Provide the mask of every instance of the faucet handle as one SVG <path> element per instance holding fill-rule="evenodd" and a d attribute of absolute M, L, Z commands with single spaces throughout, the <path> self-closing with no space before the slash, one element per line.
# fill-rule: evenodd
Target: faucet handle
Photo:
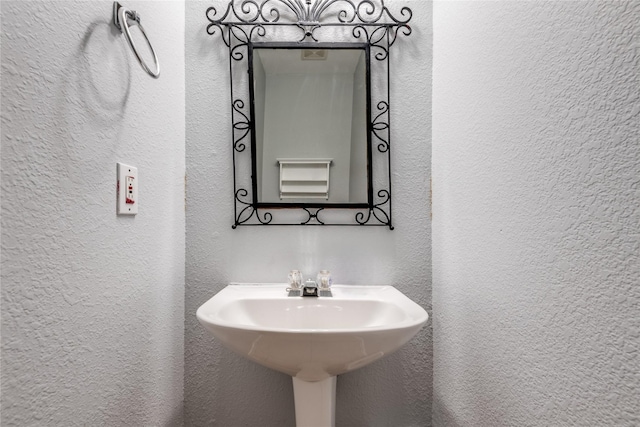
<path fill-rule="evenodd" d="M 298 290 L 301 288 L 302 284 L 302 275 L 300 271 L 298 270 L 291 270 L 288 275 L 288 282 L 290 289 L 294 290 Z"/>
<path fill-rule="evenodd" d="M 322 290 L 328 290 L 331 288 L 332 282 L 332 278 L 331 274 L 329 270 L 320 270 L 317 276 L 317 283 L 318 287 Z"/>

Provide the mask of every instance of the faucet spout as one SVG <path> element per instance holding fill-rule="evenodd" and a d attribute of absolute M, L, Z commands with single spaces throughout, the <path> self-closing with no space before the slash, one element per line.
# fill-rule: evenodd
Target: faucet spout
<path fill-rule="evenodd" d="M 309 279 L 304 283 L 302 295 L 304 297 L 317 297 L 319 296 L 317 283 L 313 280 Z"/>

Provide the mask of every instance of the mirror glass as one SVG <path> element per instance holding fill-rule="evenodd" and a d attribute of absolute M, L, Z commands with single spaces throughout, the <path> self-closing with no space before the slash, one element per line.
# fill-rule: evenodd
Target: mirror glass
<path fill-rule="evenodd" d="M 267 43 L 255 43 L 250 50 L 250 92 L 254 131 L 252 135 L 252 156 L 254 203 L 264 206 L 284 204 L 307 205 L 349 205 L 370 203 L 371 194 L 371 159 L 368 124 L 370 92 L 368 78 L 368 46 L 335 47 L 319 45 L 274 46 Z"/>

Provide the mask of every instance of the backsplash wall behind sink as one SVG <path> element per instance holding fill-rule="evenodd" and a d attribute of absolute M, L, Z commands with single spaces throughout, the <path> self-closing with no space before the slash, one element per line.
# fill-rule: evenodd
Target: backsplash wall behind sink
<path fill-rule="evenodd" d="M 430 3 L 390 1 L 387 5 L 393 12 L 406 5 L 413 9 L 412 35 L 399 38 L 392 52 L 392 108 L 393 232 L 383 227 L 281 227 L 265 226 L 233 228 L 233 187 L 231 162 L 228 52 L 220 37 L 207 35 L 204 13 L 208 6 L 225 3 L 186 1 L 186 92 L 187 218 L 185 320 L 185 426 L 291 426 L 295 424 L 291 378 L 249 362 L 225 349 L 202 328 L 195 316 L 196 308 L 230 282 L 285 282 L 288 271 L 293 268 L 301 269 L 305 275 L 315 275 L 319 269 L 331 269 L 335 283 L 356 284 L 392 284 L 431 312 L 431 270 L 429 185 L 431 140 L 431 64 L 432 24 Z M 393 355 L 358 371 L 341 376 L 338 382 L 336 421 L 338 425 L 359 426 L 427 426 L 431 424 L 432 345 L 430 324 L 408 345 Z"/>

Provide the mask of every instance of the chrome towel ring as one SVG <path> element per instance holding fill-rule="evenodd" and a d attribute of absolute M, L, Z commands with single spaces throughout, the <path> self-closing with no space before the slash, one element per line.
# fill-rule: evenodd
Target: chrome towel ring
<path fill-rule="evenodd" d="M 123 33 L 135 56 L 143 69 L 151 76 L 157 79 L 160 74 L 160 68 L 158 59 L 155 52 L 143 27 L 140 22 L 140 15 L 135 11 L 129 10 L 123 7 L 116 1 L 113 5 L 113 18 L 115 26 Z M 147 65 L 139 54 L 133 41 L 129 29 L 130 22 L 132 25 L 137 24 L 145 39 L 152 53 L 155 64 L 156 71 L 152 71 Z"/>

